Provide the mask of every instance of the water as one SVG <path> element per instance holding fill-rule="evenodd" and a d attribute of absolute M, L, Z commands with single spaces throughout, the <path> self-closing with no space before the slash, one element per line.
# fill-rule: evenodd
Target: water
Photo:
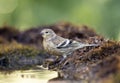
<path fill-rule="evenodd" d="M 4 74 L 0 73 L 0 83 L 47 83 L 49 79 L 51 79 L 57 77 L 57 72 L 45 70 L 29 70 L 25 71 L 16 71 L 10 74 Z"/>

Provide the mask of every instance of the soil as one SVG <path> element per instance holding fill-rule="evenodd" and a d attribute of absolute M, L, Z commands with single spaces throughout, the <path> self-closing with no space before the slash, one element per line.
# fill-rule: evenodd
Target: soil
<path fill-rule="evenodd" d="M 79 26 L 69 23 L 55 23 L 57 24 L 48 25 L 37 27 L 33 27 L 30 29 L 24 31 L 20 31 L 12 27 L 6 26 L 0 28 L 0 70 L 2 71 L 7 70 L 5 71 L 12 70 L 10 71 L 18 70 L 22 70 L 34 68 L 38 65 L 43 65 L 44 67 L 48 67 L 49 70 L 56 71 L 58 72 L 58 77 L 50 80 L 49 82 L 51 83 L 52 82 L 53 83 L 60 80 L 66 83 L 71 83 L 67 80 L 72 80 L 71 82 L 73 81 L 80 83 L 108 83 L 106 82 L 113 83 L 120 83 L 120 42 L 115 41 L 106 39 L 102 36 L 89 27 L 84 25 Z M 61 58 L 57 58 L 44 51 L 42 45 L 42 40 L 43 40 L 40 34 L 39 34 L 42 29 L 44 29 L 45 28 L 50 28 L 52 29 L 60 36 L 71 39 L 81 42 L 88 43 L 99 44 L 99 46 L 82 48 L 75 51 L 69 56 L 66 59 L 66 60 L 61 63 L 60 64 Z"/>

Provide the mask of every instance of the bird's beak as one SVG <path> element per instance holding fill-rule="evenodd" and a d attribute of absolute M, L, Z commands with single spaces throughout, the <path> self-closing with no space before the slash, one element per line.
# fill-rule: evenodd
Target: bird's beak
<path fill-rule="evenodd" d="M 40 32 L 40 35 L 43 35 L 43 32 Z"/>

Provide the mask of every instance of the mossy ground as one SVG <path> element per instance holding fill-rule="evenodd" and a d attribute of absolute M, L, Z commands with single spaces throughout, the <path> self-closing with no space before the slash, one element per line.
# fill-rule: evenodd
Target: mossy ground
<path fill-rule="evenodd" d="M 12 55 L 17 57 L 17 55 L 24 55 L 30 57 L 28 56 L 33 56 L 33 57 L 39 54 L 41 52 L 39 50 L 33 47 L 26 45 L 26 46 L 16 42 L 11 42 L 13 43 L 5 44 L 0 44 L 0 48 L 1 46 L 0 51 L 0 55 L 3 56 L 1 55 L 8 56 L 12 56 Z"/>
<path fill-rule="evenodd" d="M 19 70 L 30 69 L 36 67 L 36 65 L 43 65 L 47 66 L 50 70 L 57 71 L 59 74 L 59 78 L 64 79 L 75 80 L 79 80 L 79 82 L 82 82 L 82 80 L 86 80 L 87 82 L 94 83 L 92 82 L 97 83 L 98 81 L 102 83 L 106 83 L 109 79 L 112 83 L 119 83 L 120 57 L 120 43 L 115 41 L 107 40 L 103 37 L 99 35 L 93 30 L 86 26 L 77 26 L 70 23 L 57 23 L 59 24 L 55 24 L 48 26 L 42 26 L 30 29 L 22 32 L 13 28 L 5 27 L 0 29 L 0 69 L 1 71 L 6 70 L 6 71 L 13 70 Z M 45 28 L 50 28 L 54 30 L 57 34 L 63 37 L 73 39 L 80 42 L 93 43 L 100 44 L 99 46 L 95 47 L 87 47 L 80 49 L 79 49 L 74 52 L 69 56 L 68 56 L 66 60 L 60 64 L 59 65 L 59 61 L 62 59 L 57 59 L 51 55 L 47 54 L 43 49 L 42 44 L 42 38 L 39 34 L 42 29 L 44 29 Z M 51 59 L 50 58 L 55 59 L 51 62 L 47 61 Z M 64 65 L 62 64 L 67 63 Z"/>
<path fill-rule="evenodd" d="M 35 65 L 41 65 L 43 62 L 45 55 L 44 53 L 36 48 L 26 45 L 22 45 L 22 44 L 15 42 L 11 42 L 13 43 L 5 44 L 0 44 L 0 70 L 2 71 L 6 71 L 10 72 L 8 71 L 21 70 L 31 69 L 35 67 L 37 66 Z"/>

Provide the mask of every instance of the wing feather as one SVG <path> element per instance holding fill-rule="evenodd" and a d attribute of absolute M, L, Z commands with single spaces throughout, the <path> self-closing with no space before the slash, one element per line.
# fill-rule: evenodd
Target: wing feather
<path fill-rule="evenodd" d="M 67 39 L 66 40 L 59 44 L 58 45 L 57 47 L 58 49 L 63 48 L 69 47 L 72 42 L 71 40 Z"/>

